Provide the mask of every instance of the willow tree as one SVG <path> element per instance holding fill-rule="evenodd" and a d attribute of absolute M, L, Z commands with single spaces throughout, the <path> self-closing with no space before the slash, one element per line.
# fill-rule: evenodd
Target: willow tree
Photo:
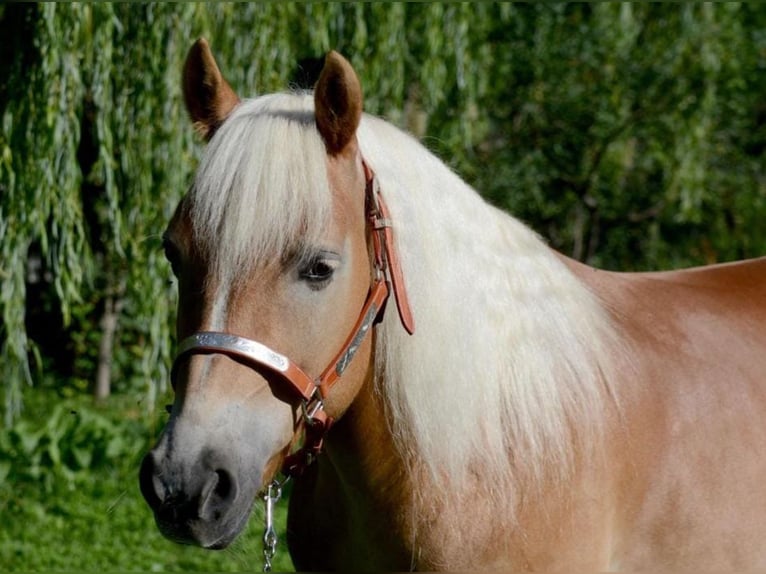
<path fill-rule="evenodd" d="M 476 185 L 502 207 L 531 222 L 559 248 L 583 261 L 623 270 L 687 266 L 766 254 L 766 180 L 764 176 L 766 141 L 766 72 L 766 6 L 759 3 L 689 3 L 671 6 L 652 3 L 597 3 L 583 4 L 514 5 L 510 25 L 493 25 L 487 37 L 495 66 L 488 95 L 480 104 L 488 131 L 475 148 L 475 158 L 462 164 L 466 174 L 472 165 L 493 167 L 469 172 Z"/>
<path fill-rule="evenodd" d="M 180 72 L 187 48 L 198 35 L 209 37 L 232 84 L 245 95 L 296 85 L 304 68 L 332 47 L 346 52 L 363 72 L 369 110 L 405 123 L 404 104 L 410 96 L 410 78 L 418 78 L 425 108 L 436 106 L 458 81 L 452 71 L 469 61 L 470 53 L 445 56 L 446 47 L 438 32 L 446 24 L 456 42 L 467 34 L 471 11 L 465 6 L 417 6 L 350 3 L 182 4 L 41 3 L 0 7 L 0 35 L 3 39 L 0 151 L 0 309 L 2 315 L 0 360 L 7 421 L 20 409 L 23 383 L 47 376 L 77 378 L 91 383 L 100 378 L 95 392 L 106 393 L 104 382 L 112 380 L 134 391 L 143 386 L 149 409 L 166 384 L 172 343 L 173 286 L 159 247 L 160 233 L 189 182 L 199 151 L 182 106 Z M 472 83 L 461 73 L 461 90 Z"/>
<path fill-rule="evenodd" d="M 765 10 L 755 5 L 648 6 L 623 4 L 323 3 L 6 4 L 0 7 L 0 295 L 0 363 L 7 421 L 20 409 L 23 383 L 50 378 L 92 386 L 96 378 L 142 396 L 149 409 L 166 384 L 172 345 L 173 288 L 158 240 L 175 204 L 187 188 L 200 151 L 181 104 L 180 71 L 187 48 L 197 36 L 207 36 L 230 83 L 243 95 L 308 86 L 323 54 L 332 47 L 347 55 L 362 77 L 367 110 L 410 129 L 498 205 L 515 212 L 551 238 L 554 246 L 585 260 L 625 267 L 683 264 L 766 252 L 763 163 Z"/>

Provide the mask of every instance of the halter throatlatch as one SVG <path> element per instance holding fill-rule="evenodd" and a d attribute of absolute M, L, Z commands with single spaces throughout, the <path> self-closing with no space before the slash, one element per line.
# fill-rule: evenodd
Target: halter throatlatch
<path fill-rule="evenodd" d="M 205 331 L 195 333 L 180 342 L 170 378 L 175 379 L 180 361 L 193 354 L 224 354 L 243 363 L 262 374 L 273 384 L 279 384 L 300 402 L 302 411 L 296 434 L 299 439 L 303 429 L 302 445 L 286 457 L 281 471 L 288 476 L 300 475 L 311 464 L 321 450 L 325 435 L 333 420 L 325 413 L 323 401 L 340 378 L 371 331 L 374 325 L 382 319 L 388 297 L 392 289 L 402 324 L 409 334 L 414 333 L 414 321 L 405 291 L 401 268 L 396 254 L 390 217 L 372 170 L 363 162 L 366 180 L 366 210 L 367 224 L 371 234 L 373 251 L 373 281 L 356 323 L 339 351 L 321 374 L 314 379 L 287 357 L 256 341 L 228 333 Z"/>

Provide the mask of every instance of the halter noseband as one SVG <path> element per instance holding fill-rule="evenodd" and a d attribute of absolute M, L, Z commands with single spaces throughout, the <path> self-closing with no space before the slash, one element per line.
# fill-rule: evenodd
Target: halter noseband
<path fill-rule="evenodd" d="M 375 324 L 381 321 L 392 288 L 402 324 L 409 334 L 414 333 L 414 322 L 404 287 L 401 269 L 395 249 L 389 212 L 380 192 L 377 180 L 369 167 L 363 162 L 366 180 L 366 216 L 372 239 L 373 255 L 373 280 L 365 302 L 354 326 L 341 348 L 318 378 L 313 378 L 287 357 L 256 341 L 223 332 L 202 331 L 193 334 L 179 343 L 170 378 L 175 381 L 180 361 L 192 354 L 223 354 L 235 359 L 260 372 L 265 372 L 272 384 L 279 384 L 302 403 L 302 416 L 299 426 L 303 425 L 305 432 L 301 448 L 287 455 L 281 471 L 288 476 L 299 475 L 315 458 L 321 450 L 324 437 L 332 422 L 324 409 L 323 401 L 340 378 Z"/>

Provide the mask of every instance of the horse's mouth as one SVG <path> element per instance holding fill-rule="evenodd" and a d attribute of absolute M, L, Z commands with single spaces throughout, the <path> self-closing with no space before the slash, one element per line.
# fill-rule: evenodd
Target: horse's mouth
<path fill-rule="evenodd" d="M 244 529 L 246 525 L 251 512 L 251 507 L 238 512 L 236 508 L 231 508 L 224 519 L 217 517 L 210 521 L 200 518 L 184 517 L 177 507 L 160 507 L 154 514 L 156 523 L 163 536 L 176 543 L 197 546 L 207 549 L 216 550 L 224 549 L 234 542 Z"/>

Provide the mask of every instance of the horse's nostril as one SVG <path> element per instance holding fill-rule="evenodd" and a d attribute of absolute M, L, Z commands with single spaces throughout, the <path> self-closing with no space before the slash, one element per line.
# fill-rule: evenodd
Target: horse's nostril
<path fill-rule="evenodd" d="M 156 472 L 156 466 L 152 452 L 150 452 L 143 459 L 139 473 L 139 481 L 142 494 L 150 507 L 155 510 L 161 505 L 165 498 L 165 489 Z"/>
<path fill-rule="evenodd" d="M 221 470 L 216 470 L 215 473 L 217 476 L 217 482 L 214 491 L 217 496 L 222 499 L 228 499 L 233 490 L 233 482 L 231 476 L 227 471 Z"/>
<path fill-rule="evenodd" d="M 221 519 L 224 514 L 231 508 L 231 504 L 237 496 L 237 485 L 236 480 L 230 472 L 224 469 L 217 469 L 210 476 L 201 493 L 199 513 L 201 518 L 215 521 Z"/>

